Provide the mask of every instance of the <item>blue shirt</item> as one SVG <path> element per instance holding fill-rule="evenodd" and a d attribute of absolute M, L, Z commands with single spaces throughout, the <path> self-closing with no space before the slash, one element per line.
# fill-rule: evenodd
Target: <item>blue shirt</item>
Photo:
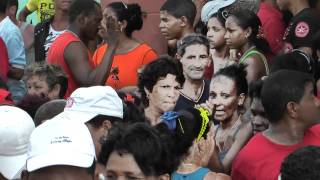
<path fill-rule="evenodd" d="M 21 32 L 20 31 L 18 27 L 12 22 L 8 16 L 0 22 L 0 36 L 3 40 L 7 47 L 9 59 L 9 62 L 10 66 L 22 69 L 24 69 L 24 68 L 26 64 L 25 52 L 24 43 Z"/>
<path fill-rule="evenodd" d="M 207 168 L 204 168 L 202 167 L 197 170 L 191 173 L 185 174 L 177 173 L 176 171 L 171 175 L 171 179 L 174 180 L 203 180 L 206 174 L 210 172 L 211 171 Z"/>

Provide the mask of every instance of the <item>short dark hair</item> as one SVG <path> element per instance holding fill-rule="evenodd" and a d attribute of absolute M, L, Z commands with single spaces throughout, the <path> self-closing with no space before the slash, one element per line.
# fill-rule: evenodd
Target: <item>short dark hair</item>
<path fill-rule="evenodd" d="M 313 60 L 313 59 L 303 52 L 299 50 L 295 50 L 286 54 L 282 54 L 277 56 L 272 59 L 272 64 L 270 69 L 270 73 L 272 73 L 278 71 L 282 69 L 294 70 L 307 73 L 314 74 L 315 72 L 315 64 Z"/>
<path fill-rule="evenodd" d="M 26 94 L 22 99 L 16 106 L 22 109 L 28 113 L 32 118 L 32 120 L 35 116 L 36 112 L 40 106 L 49 101 L 51 100 L 48 97 L 44 96 L 35 95 L 31 94 Z"/>
<path fill-rule="evenodd" d="M 50 119 L 54 117 L 60 113 L 63 112 L 64 108 L 66 104 L 66 100 L 62 99 L 54 99 L 56 100 L 52 100 L 41 105 L 37 110 L 34 117 L 34 122 L 36 127 L 41 124 L 42 121 Z"/>
<path fill-rule="evenodd" d="M 4 80 L 0 77 L 0 89 L 4 89 L 8 90 L 8 88 Z"/>
<path fill-rule="evenodd" d="M 180 61 L 176 60 L 169 56 L 162 56 L 157 59 L 146 65 L 146 66 L 141 74 L 140 73 L 138 85 L 142 100 L 145 105 L 148 106 L 148 100 L 146 96 L 146 93 L 144 89 L 145 88 L 151 92 L 152 92 L 154 85 L 161 79 L 159 78 L 165 77 L 169 74 L 175 75 L 176 76 L 176 80 L 181 86 L 184 84 L 185 78 L 183 72 L 182 65 Z"/>
<path fill-rule="evenodd" d="M 261 93 L 261 100 L 266 113 L 266 115 L 270 123 L 275 123 L 279 121 L 285 115 L 286 111 L 287 104 L 290 102 L 300 102 L 300 101 L 304 94 L 307 83 L 313 83 L 314 85 L 314 80 L 310 74 L 304 73 L 298 71 L 288 70 L 281 70 L 269 75 L 264 81 Z"/>
<path fill-rule="evenodd" d="M 93 162 L 91 166 L 86 168 L 86 167 L 73 166 L 65 165 L 56 165 L 44 167 L 28 173 L 43 173 L 41 172 L 45 173 L 47 170 L 52 169 L 54 170 L 56 168 L 63 168 L 63 169 L 67 168 L 71 168 L 75 169 L 75 167 L 78 171 L 78 169 L 85 170 L 90 176 L 91 174 L 93 178 L 94 176 L 96 165 L 96 160 L 93 160 Z"/>
<path fill-rule="evenodd" d="M 188 46 L 198 44 L 206 46 L 208 54 L 209 54 L 210 48 L 210 44 L 208 38 L 206 36 L 199 34 L 192 34 L 185 37 L 180 41 L 179 42 L 177 46 L 177 53 L 181 56 L 183 56 L 187 47 L 190 47 Z"/>
<path fill-rule="evenodd" d="M 65 73 L 62 68 L 56 65 L 51 65 L 44 63 L 36 63 L 29 65 L 26 69 L 24 75 L 24 77 L 26 80 L 33 76 L 45 77 L 45 80 L 48 85 L 50 90 L 52 90 L 56 84 L 59 84 L 60 86 L 59 98 L 63 98 L 67 90 L 68 86 L 68 79 Z"/>
<path fill-rule="evenodd" d="M 263 85 L 263 80 L 259 80 L 252 82 L 249 86 L 249 96 L 251 99 L 251 101 L 254 97 L 255 98 L 261 99 L 261 92 Z"/>
<path fill-rule="evenodd" d="M 286 157 L 282 163 L 280 170 L 281 178 L 281 180 L 311 180 L 320 179 L 320 147 L 316 146 L 306 146 L 295 151 Z"/>
<path fill-rule="evenodd" d="M 313 40 L 313 44 L 314 50 L 320 50 L 320 31 L 318 31 L 314 36 Z M 318 58 L 320 58 L 319 56 Z"/>
<path fill-rule="evenodd" d="M 183 16 L 185 16 L 192 27 L 193 25 L 196 14 L 196 7 L 194 3 L 190 0 L 167 0 L 162 6 L 160 9 L 160 11 L 167 11 L 168 13 L 176 18 L 180 18 Z"/>
<path fill-rule="evenodd" d="M 143 24 L 142 13 L 140 5 L 135 3 L 133 4 L 127 4 L 126 6 L 121 2 L 113 2 L 106 6 L 109 7 L 115 11 L 118 21 L 123 21 L 124 19 L 127 23 L 127 25 L 124 31 L 127 37 L 131 37 L 133 32 L 133 31 L 142 29 Z"/>
<path fill-rule="evenodd" d="M 7 8 L 8 0 L 1 0 L 0 3 L 0 13 L 5 14 Z"/>
<path fill-rule="evenodd" d="M 319 0 L 308 0 L 308 2 L 311 8 L 316 8 L 317 3 L 319 3 Z"/>
<path fill-rule="evenodd" d="M 16 6 L 18 10 L 18 0 L 7 0 L 7 8 L 9 8 L 13 6 Z"/>
<path fill-rule="evenodd" d="M 73 23 L 80 14 L 88 15 L 94 12 L 96 7 L 101 5 L 94 0 L 75 0 L 71 5 L 69 11 L 69 22 L 72 23 Z"/>
<path fill-rule="evenodd" d="M 19 7 L 18 0 L 8 0 L 7 9 L 11 7 L 15 6 L 16 8 L 15 14 L 17 14 L 18 8 Z"/>
<path fill-rule="evenodd" d="M 235 82 L 236 89 L 237 91 L 237 95 L 239 95 L 243 93 L 246 95 L 248 94 L 248 84 L 246 78 L 247 73 L 245 69 L 246 67 L 246 65 L 242 64 L 234 64 L 221 69 L 215 74 L 214 74 L 213 78 L 220 76 L 225 76 L 231 79 Z"/>
<path fill-rule="evenodd" d="M 102 115 L 98 115 L 96 116 L 90 120 L 86 122 L 91 125 L 95 128 L 100 128 L 105 120 L 109 120 L 112 124 L 115 122 L 121 122 L 122 120 L 121 118 L 112 116 Z"/>
<path fill-rule="evenodd" d="M 167 141 L 172 141 L 169 139 L 163 139 L 168 136 L 162 136 L 157 130 L 146 123 L 136 123 L 132 124 L 118 124 L 112 127 L 109 132 L 106 140 L 103 144 L 101 153 L 99 157 L 99 162 L 106 165 L 111 154 L 113 152 L 119 153 L 120 155 L 125 154 L 131 154 L 134 158 L 140 169 L 141 169 L 145 176 L 159 176 L 165 174 L 171 174 L 177 168 L 179 164 L 172 162 L 176 162 L 177 157 L 172 154 L 167 146 Z"/>

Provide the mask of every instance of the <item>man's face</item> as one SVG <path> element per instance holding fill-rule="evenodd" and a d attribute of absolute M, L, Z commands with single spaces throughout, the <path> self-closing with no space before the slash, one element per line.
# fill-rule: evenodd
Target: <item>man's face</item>
<path fill-rule="evenodd" d="M 315 124 L 320 118 L 320 102 L 315 95 L 315 90 L 313 85 L 311 82 L 306 85 L 304 94 L 302 98 L 298 104 L 299 104 L 298 114 L 300 119 L 304 122 L 305 122 L 307 126 L 311 126 Z"/>
<path fill-rule="evenodd" d="M 267 129 L 269 125 L 269 122 L 267 118 L 265 113 L 264 108 L 261 102 L 261 99 L 254 97 L 251 104 L 250 108 L 251 112 L 251 117 L 253 128 L 254 135 L 255 133 L 261 132 Z"/>
<path fill-rule="evenodd" d="M 102 18 L 102 14 L 101 9 L 100 7 L 96 5 L 95 8 L 95 10 L 91 13 L 88 14 L 85 18 L 82 31 L 82 34 L 90 40 L 94 40 L 97 36 L 98 34 L 99 28 Z"/>
<path fill-rule="evenodd" d="M 185 74 L 186 79 L 195 80 L 202 80 L 204 76 L 205 68 L 209 65 L 210 61 L 208 50 L 206 46 L 201 44 L 193 44 L 195 45 L 190 45 L 186 47 L 184 55 L 182 56 L 180 60 L 182 64 L 183 68 L 184 76 Z"/>
<path fill-rule="evenodd" d="M 181 21 L 181 20 L 173 16 L 166 11 L 160 11 L 160 22 L 159 27 L 162 35 L 168 40 L 176 39 L 180 39 L 181 37 L 181 33 L 182 29 L 180 25 Z"/>
<path fill-rule="evenodd" d="M 55 9 L 59 9 L 64 11 L 68 11 L 70 7 L 72 2 L 74 1 L 72 0 L 56 0 L 54 1 L 55 7 Z"/>
<path fill-rule="evenodd" d="M 112 125 L 110 120 L 105 119 L 102 124 L 98 127 L 96 127 L 91 124 L 87 122 L 86 124 L 91 134 L 95 147 L 95 151 L 97 155 L 99 155 L 101 151 L 102 147 L 102 143 L 105 139 L 107 137 L 108 131 L 111 127 Z"/>

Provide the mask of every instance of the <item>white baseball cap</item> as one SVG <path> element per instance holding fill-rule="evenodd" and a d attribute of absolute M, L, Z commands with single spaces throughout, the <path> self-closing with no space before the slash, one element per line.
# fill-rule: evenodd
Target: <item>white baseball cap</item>
<path fill-rule="evenodd" d="M 30 140 L 30 144 L 28 152 L 28 158 L 26 162 L 26 166 L 28 173 L 42 168 L 57 165 L 62 165 L 79 167 L 86 168 L 91 167 L 94 162 L 95 156 L 95 149 L 93 141 L 90 133 L 86 125 L 80 121 L 74 120 L 67 121 L 63 120 L 53 120 L 45 122 L 36 128 L 31 135 Z"/>
<path fill-rule="evenodd" d="M 203 7 L 201 13 L 201 20 L 205 23 L 207 23 L 212 15 L 216 13 L 222 8 L 226 7 L 234 3 L 237 0 L 214 0 L 207 2 Z"/>
<path fill-rule="evenodd" d="M 121 118 L 123 118 L 123 104 L 121 99 L 118 95 L 114 89 L 109 86 L 93 86 L 91 87 L 79 88 L 74 91 L 68 99 L 66 105 L 63 112 L 56 116 L 60 118 L 60 119 L 77 120 L 85 123 L 93 118 L 98 115 L 103 115 Z"/>
<path fill-rule="evenodd" d="M 31 134 L 35 127 L 34 123 L 31 117 L 26 112 L 19 108 L 12 106 L 0 106 L 0 167 L 0 172 L 5 178 L 10 179 L 16 179 L 20 178 L 21 173 L 25 166 L 27 155 L 29 140 Z"/>

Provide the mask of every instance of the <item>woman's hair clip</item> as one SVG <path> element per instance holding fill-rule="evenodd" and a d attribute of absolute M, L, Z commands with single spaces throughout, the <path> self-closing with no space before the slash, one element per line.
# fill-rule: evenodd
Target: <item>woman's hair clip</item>
<path fill-rule="evenodd" d="M 134 104 L 135 98 L 129 93 L 125 93 L 124 100 L 125 102 L 129 102 L 133 104 Z"/>
<path fill-rule="evenodd" d="M 209 115 L 210 115 L 209 111 L 202 107 L 198 108 L 196 108 L 200 111 L 200 115 L 202 118 L 201 128 L 197 138 L 196 141 L 197 142 L 199 142 L 201 138 L 204 134 L 204 133 L 207 128 L 209 121 Z"/>
<path fill-rule="evenodd" d="M 165 112 L 160 118 L 162 119 L 162 122 L 164 122 L 170 130 L 174 131 L 176 128 L 176 122 L 179 116 L 179 113 L 174 111 L 167 111 L 169 112 Z"/>
<path fill-rule="evenodd" d="M 301 50 L 299 49 L 294 49 L 290 52 L 296 52 L 302 56 L 307 62 L 308 66 L 308 72 L 312 73 L 313 71 L 313 59 L 307 54 Z"/>
<path fill-rule="evenodd" d="M 122 0 L 121 1 L 124 6 L 126 10 L 127 8 L 128 10 L 128 8 L 124 1 Z"/>
<path fill-rule="evenodd" d="M 222 10 L 221 13 L 222 17 L 226 20 L 229 16 L 229 12 L 226 10 Z"/>

